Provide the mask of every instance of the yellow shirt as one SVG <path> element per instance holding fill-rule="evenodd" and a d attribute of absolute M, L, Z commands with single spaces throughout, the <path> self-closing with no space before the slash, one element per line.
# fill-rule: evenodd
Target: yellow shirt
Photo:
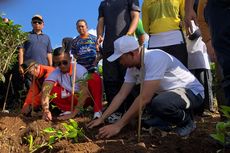
<path fill-rule="evenodd" d="M 143 1 L 142 10 L 142 16 L 143 26 L 146 33 L 150 34 L 154 34 L 162 32 L 168 32 L 166 31 L 177 30 L 181 28 L 179 26 L 182 19 L 184 18 L 184 6 L 185 0 L 145 0 Z"/>

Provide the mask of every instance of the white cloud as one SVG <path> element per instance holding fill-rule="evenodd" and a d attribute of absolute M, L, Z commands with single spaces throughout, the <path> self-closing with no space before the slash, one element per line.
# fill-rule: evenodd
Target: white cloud
<path fill-rule="evenodd" d="M 93 35 L 96 36 L 97 36 L 97 34 L 96 29 L 90 29 L 88 32 Z"/>

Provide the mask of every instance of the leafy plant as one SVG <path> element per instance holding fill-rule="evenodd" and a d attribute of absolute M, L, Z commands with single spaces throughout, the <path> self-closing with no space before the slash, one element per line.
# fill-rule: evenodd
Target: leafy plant
<path fill-rule="evenodd" d="M 31 133 L 28 137 L 24 137 L 25 141 L 26 139 L 29 145 L 29 149 L 30 153 L 34 152 L 43 147 L 48 147 L 48 149 L 53 149 L 53 146 L 52 146 L 55 142 L 64 138 L 65 139 L 70 139 L 75 141 L 73 142 L 78 142 L 78 140 L 80 137 L 84 137 L 84 133 L 82 129 L 82 128 L 79 127 L 77 122 L 72 119 L 70 119 L 69 122 L 69 124 L 65 123 L 62 123 L 64 130 L 61 130 L 50 127 L 46 128 L 41 132 L 44 136 L 47 134 L 49 134 L 49 138 L 48 141 L 45 141 L 45 138 L 44 141 L 40 144 L 36 144 L 34 140 L 36 140 L 35 139 Z"/>
<path fill-rule="evenodd" d="M 21 31 L 21 25 L 16 24 L 15 25 L 11 19 L 8 23 L 3 22 L 3 20 L 1 16 L 0 17 L 0 55 L 1 53 L 0 60 L 0 81 L 4 81 L 5 80 L 4 75 L 8 70 L 9 69 L 11 69 L 13 65 L 17 60 L 17 56 L 16 52 L 18 47 L 25 41 L 27 40 L 27 38 L 28 34 L 24 32 Z"/>
<path fill-rule="evenodd" d="M 212 134 L 211 135 L 212 139 L 213 138 L 225 147 L 228 145 L 230 145 L 230 107 L 228 106 L 221 106 L 221 109 L 220 110 L 226 118 L 226 121 L 224 122 L 218 122 L 216 125 L 216 133 Z"/>

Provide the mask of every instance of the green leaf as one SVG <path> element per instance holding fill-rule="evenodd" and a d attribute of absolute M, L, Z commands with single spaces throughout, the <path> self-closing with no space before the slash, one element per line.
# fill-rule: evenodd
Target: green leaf
<path fill-rule="evenodd" d="M 53 133 L 57 131 L 53 128 L 51 127 L 50 127 L 46 128 L 43 130 L 43 131 L 47 133 Z"/>
<path fill-rule="evenodd" d="M 49 139 L 49 144 L 53 144 L 55 142 L 56 138 L 55 136 L 50 136 Z"/>
<path fill-rule="evenodd" d="M 75 120 L 71 119 L 69 119 L 69 120 L 71 124 L 74 128 L 78 128 L 78 124 Z"/>
<path fill-rule="evenodd" d="M 56 136 L 59 138 L 57 139 L 61 139 L 63 136 L 63 132 L 59 130 L 58 130 L 56 134 Z"/>
<path fill-rule="evenodd" d="M 218 134 L 211 134 L 211 137 L 218 141 L 219 142 L 221 142 L 221 144 L 225 144 L 225 138 L 224 134 L 220 133 L 216 133 Z"/>
<path fill-rule="evenodd" d="M 0 83 L 2 80 L 3 84 L 5 82 L 5 78 L 3 74 L 1 72 L 0 74 Z"/>

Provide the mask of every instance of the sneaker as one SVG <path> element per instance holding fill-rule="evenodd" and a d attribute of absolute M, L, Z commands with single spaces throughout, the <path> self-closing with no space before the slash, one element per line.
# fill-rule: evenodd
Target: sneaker
<path fill-rule="evenodd" d="M 175 130 L 178 135 L 183 137 L 188 136 L 195 130 L 196 126 L 196 123 L 195 125 L 194 121 L 190 120 L 185 126 L 181 127 L 177 127 Z"/>
<path fill-rule="evenodd" d="M 108 117 L 107 120 L 108 123 L 114 123 L 118 120 L 121 119 L 122 115 L 122 113 L 117 112 L 112 114 L 110 114 L 112 115 Z"/>
<path fill-rule="evenodd" d="M 100 110 L 99 112 L 95 112 L 93 118 L 93 119 L 97 119 L 101 117 L 102 116 L 102 112 Z"/>
<path fill-rule="evenodd" d="M 153 117 L 155 118 L 151 118 L 147 120 L 142 120 L 141 125 L 143 130 L 149 131 L 148 130 L 149 128 L 154 127 L 160 129 L 160 130 L 168 132 L 172 130 L 172 125 L 169 123 L 163 120 L 158 117 Z"/>

